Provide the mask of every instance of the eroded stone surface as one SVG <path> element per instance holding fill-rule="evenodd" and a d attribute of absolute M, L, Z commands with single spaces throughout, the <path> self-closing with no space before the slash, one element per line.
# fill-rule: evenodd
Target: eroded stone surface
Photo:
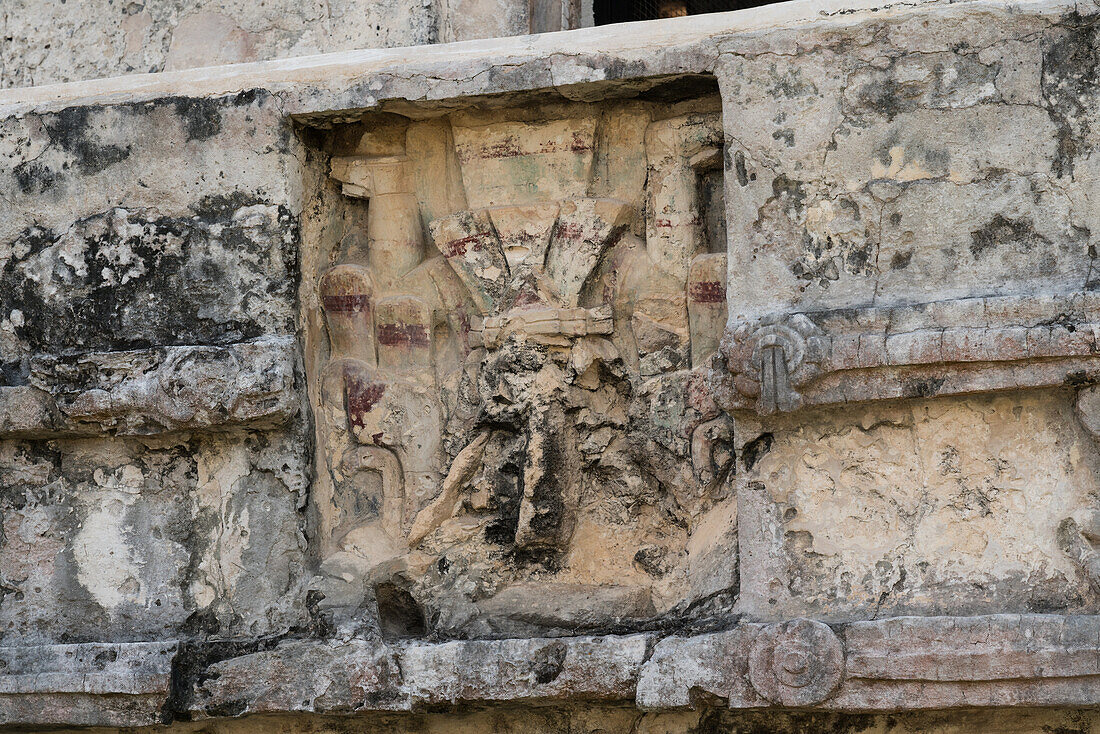
<path fill-rule="evenodd" d="M 1097 304 L 1093 289 L 1095 15 L 1055 4 L 931 3 L 839 12 L 817 5 L 794 20 L 789 9 L 457 48 L 387 52 L 4 95 L 0 153 L 10 164 L 0 190 L 0 608 L 3 642 L 53 665 L 65 645 L 179 640 L 167 686 L 91 692 L 41 681 L 42 718 L 23 702 L 7 722 L 146 725 L 156 701 L 164 718 L 363 713 L 363 726 L 485 728 L 487 719 L 462 707 L 552 706 L 535 714 L 501 714 L 499 729 L 681 732 L 764 725 L 719 708 L 806 707 L 858 712 L 921 708 L 1096 705 L 1097 515 Z M 774 726 L 903 729 L 943 723 L 782 714 Z M 196 18 L 183 30 L 229 54 L 248 38 Z M 1018 713 L 1006 727 L 1088 726 L 1088 716 Z M 271 726 L 308 729 L 316 720 L 270 718 Z"/>
<path fill-rule="evenodd" d="M 732 428 L 693 386 L 702 381 L 725 314 L 717 272 L 725 258 L 711 253 L 702 225 L 690 223 L 706 202 L 703 171 L 713 171 L 713 156 L 702 162 L 700 152 L 721 150 L 721 132 L 713 96 L 679 103 L 676 116 L 655 120 L 659 107 L 644 103 L 551 105 L 491 113 L 464 111 L 427 124 L 381 116 L 334 132 L 329 174 L 340 184 L 341 198 L 318 195 L 316 205 L 343 217 L 342 230 L 304 228 L 337 263 L 320 272 L 316 297 L 327 329 L 309 336 L 320 357 L 310 364 L 317 389 L 319 480 L 314 487 L 324 557 L 316 587 L 341 619 L 373 595 L 383 626 L 388 613 L 377 589 L 400 587 L 436 634 L 465 637 L 554 634 L 651 628 L 657 614 L 721 593 L 727 615 L 737 591 L 728 573 L 707 581 L 692 579 L 689 569 L 713 552 L 737 557 L 725 483 L 732 464 Z M 647 173 L 662 219 L 681 221 L 675 235 L 654 243 L 639 212 Z M 628 123 L 651 130 L 625 149 L 608 132 Z M 677 180 L 675 193 L 651 172 L 658 168 Z M 422 165 L 443 166 L 439 176 L 424 176 Z M 691 543 L 693 529 L 712 524 Z M 448 168 L 462 177 L 455 189 Z"/>

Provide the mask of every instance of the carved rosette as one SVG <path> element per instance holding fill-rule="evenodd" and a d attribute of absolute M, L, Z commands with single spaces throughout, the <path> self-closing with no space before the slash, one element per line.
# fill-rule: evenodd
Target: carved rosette
<path fill-rule="evenodd" d="M 742 325 L 723 340 L 722 351 L 733 377 L 733 383 L 738 393 L 748 398 L 757 398 L 759 413 L 766 414 L 795 410 L 803 403 L 796 388 L 820 375 L 829 350 L 829 342 L 823 331 L 804 314 L 778 314 Z"/>
<path fill-rule="evenodd" d="M 750 683 L 759 694 L 770 702 L 786 706 L 809 706 L 825 700 L 835 692 L 844 676 L 844 652 L 840 642 L 828 625 L 812 620 L 799 619 L 767 626 L 755 639 L 749 653 L 748 666 Z"/>

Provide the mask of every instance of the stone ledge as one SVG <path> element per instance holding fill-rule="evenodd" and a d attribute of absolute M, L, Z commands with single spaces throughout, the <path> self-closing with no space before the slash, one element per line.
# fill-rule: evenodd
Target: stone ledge
<path fill-rule="evenodd" d="M 225 346 L 173 346 L 131 351 L 90 353 L 72 357 L 38 356 L 33 360 L 29 385 L 0 387 L 0 438 L 46 438 L 112 435 L 147 435 L 180 430 L 217 430 L 233 426 L 273 428 L 288 422 L 298 408 L 294 384 L 298 350 L 294 337 L 267 337 Z"/>
<path fill-rule="evenodd" d="M 415 711 L 459 704 L 548 703 L 571 701 L 634 701 L 643 710 L 685 709 L 722 700 L 731 708 L 794 707 L 846 711 L 893 711 L 968 706 L 1087 706 L 1100 704 L 1100 616 L 994 615 L 977 617 L 907 617 L 829 626 L 810 620 L 741 625 L 731 630 L 689 637 L 638 635 L 439 643 L 296 642 L 210 666 L 208 679 L 195 689 L 188 711 L 194 718 L 218 714 L 232 701 L 237 714 L 288 711 Z"/>
<path fill-rule="evenodd" d="M 75 724 L 93 726 L 137 726 L 160 723 L 162 709 L 168 698 L 177 643 L 172 642 L 66 644 L 17 647 L 0 647 L 0 725 Z"/>
<path fill-rule="evenodd" d="M 749 623 L 724 631 L 685 637 L 652 634 L 435 643 L 356 640 L 286 640 L 270 649 L 191 668 L 176 658 L 177 643 L 93 644 L 0 648 L 0 725 L 146 725 L 164 718 L 200 719 L 263 713 L 413 712 L 472 705 L 634 701 L 641 710 L 664 711 L 722 704 L 736 710 L 775 707 L 838 711 L 889 711 L 992 706 L 1094 706 L 1100 704 L 1100 616 L 992 615 L 976 617 L 907 617 L 832 625 L 804 619 L 769 624 Z"/>
<path fill-rule="evenodd" d="M 412 711 L 469 703 L 541 703 L 572 701 L 629 701 L 635 696 L 638 675 L 656 638 L 648 634 L 617 636 L 389 644 L 373 641 L 289 641 L 274 649 L 230 659 L 210 666 L 190 698 L 186 712 L 193 718 L 204 718 L 230 711 L 235 714 L 289 712 L 376 711 Z"/>
<path fill-rule="evenodd" d="M 809 706 L 827 710 L 860 711 L 926 709 L 963 706 L 997 706 L 1096 705 L 1100 700 L 1100 616 L 991 615 L 975 617 L 907 617 L 836 625 L 825 632 L 821 623 L 802 621 L 803 626 L 821 630 L 817 636 L 794 621 L 770 625 L 748 624 L 733 630 L 688 638 L 672 637 L 662 640 L 641 672 L 637 695 L 637 704 L 644 709 L 684 708 L 694 705 L 701 694 L 726 700 L 731 708 L 755 708 L 774 704 Z"/>
<path fill-rule="evenodd" d="M 196 68 L 181 71 L 131 75 L 0 91 L 0 116 L 14 116 L 51 111 L 71 106 L 146 101 L 165 96 L 214 97 L 260 88 L 279 93 L 284 112 L 299 116 L 378 107 L 385 100 L 441 100 L 463 96 L 594 84 L 666 74 L 710 71 L 718 54 L 739 52 L 738 43 L 755 52 L 754 40 L 765 31 L 821 25 L 840 27 L 868 21 L 934 12 L 945 15 L 974 12 L 1055 15 L 1077 9 L 1069 0 L 1028 0 L 1021 2 L 978 0 L 951 3 L 940 0 L 898 3 L 887 0 L 797 0 L 740 11 L 604 26 L 552 33 L 402 48 L 347 51 L 278 60 Z"/>

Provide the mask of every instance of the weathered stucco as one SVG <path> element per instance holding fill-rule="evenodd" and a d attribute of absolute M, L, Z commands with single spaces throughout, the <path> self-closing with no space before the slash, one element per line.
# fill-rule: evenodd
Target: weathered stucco
<path fill-rule="evenodd" d="M 8 90 L 0 100 L 0 586 L 0 725 L 142 727 L 169 723 L 175 730 L 712 732 L 727 731 L 1092 731 L 1100 671 L 1100 381 L 1093 211 L 1097 10 L 1049 2 L 927 2 L 894 6 L 797 3 L 746 12 L 467 44 L 372 51 Z M 307 40 L 290 17 L 257 55 L 334 48 L 336 32 L 299 7 Z M 194 18 L 176 15 L 174 39 Z"/>
<path fill-rule="evenodd" d="M 384 48 L 501 37 L 570 29 L 582 26 L 580 0 L 556 0 L 529 4 L 512 0 L 269 0 L 116 0 L 7 0 L 0 9 L 0 88 L 23 87 L 138 73 L 148 73 L 368 48 Z"/>

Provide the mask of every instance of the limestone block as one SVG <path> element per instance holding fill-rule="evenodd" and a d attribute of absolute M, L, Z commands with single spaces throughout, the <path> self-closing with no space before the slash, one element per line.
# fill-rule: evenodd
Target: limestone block
<path fill-rule="evenodd" d="M 271 650 L 237 656 L 210 666 L 210 675 L 196 685 L 190 705 L 192 713 L 203 718 L 232 714 L 340 710 L 387 710 L 409 708 L 402 695 L 402 671 L 395 651 L 380 643 L 357 640 L 346 642 L 287 641 Z"/>
<path fill-rule="evenodd" d="M 565 120 L 534 123 L 500 122 L 487 126 L 468 127 L 458 124 L 453 127 L 456 150 L 470 207 L 476 208 L 504 205 L 524 205 L 544 201 L 585 196 L 595 148 L 595 119 Z"/>
<path fill-rule="evenodd" d="M 820 409 L 802 412 L 816 419 L 796 425 L 779 419 L 754 428 L 744 422 L 738 443 L 744 470 L 737 478 L 742 545 L 761 543 L 761 553 L 741 558 L 742 600 L 754 596 L 770 609 L 813 609 L 826 618 L 857 608 L 932 615 L 956 608 L 975 613 L 998 611 L 1020 592 L 1057 610 L 1087 611 L 1092 599 L 1089 578 L 1065 552 L 1061 525 L 1067 516 L 1082 517 L 1091 506 L 1098 461 L 1092 437 L 1078 425 L 1066 390 L 1030 394 L 927 399 L 896 404 L 865 404 L 840 415 Z M 744 538 L 746 527 L 758 534 L 755 541 Z M 988 579 L 980 586 L 968 585 L 975 577 Z M 951 588 L 948 600 L 938 590 Z"/>
<path fill-rule="evenodd" d="M 0 436 L 18 436 L 48 433 L 54 431 L 59 421 L 56 404 L 48 392 L 31 386 L 9 386 L 0 388 Z"/>
<path fill-rule="evenodd" d="M 96 643 L 0 647 L 0 658 L 3 662 L 3 673 L 0 677 L 0 723 L 28 726 L 76 722 L 94 726 L 138 726 L 159 723 L 161 711 L 169 696 L 171 668 L 177 647 L 175 641 L 113 644 Z"/>

